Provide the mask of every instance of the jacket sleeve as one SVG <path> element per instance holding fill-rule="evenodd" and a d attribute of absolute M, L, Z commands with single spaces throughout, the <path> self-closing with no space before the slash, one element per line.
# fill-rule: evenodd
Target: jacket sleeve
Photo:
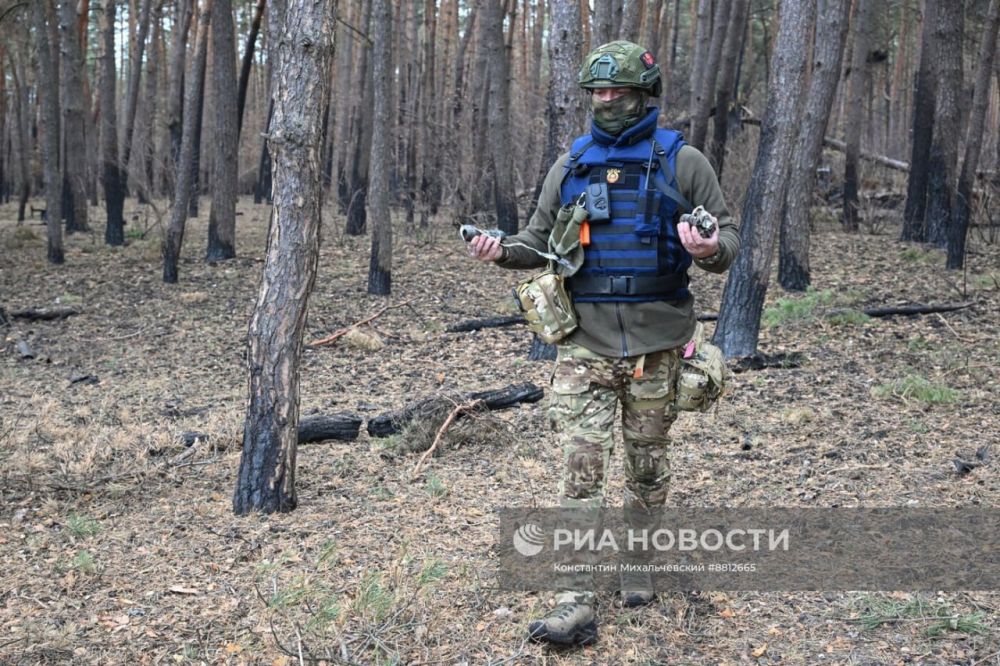
<path fill-rule="evenodd" d="M 740 247 L 739 225 L 730 213 L 714 170 L 707 158 L 697 149 L 686 144 L 679 151 L 676 159 L 677 179 L 680 192 L 696 207 L 701 205 L 718 220 L 719 228 L 719 249 L 717 257 L 708 265 L 696 258 L 695 263 L 704 270 L 715 273 L 724 273 L 735 259 Z"/>
<path fill-rule="evenodd" d="M 569 155 L 565 153 L 555 162 L 546 175 L 538 200 L 536 209 L 529 221 L 528 226 L 517 234 L 508 237 L 503 243 L 507 248 L 507 259 L 495 262 L 503 268 L 520 269 L 540 268 L 546 265 L 546 260 L 528 248 L 532 248 L 545 253 L 555 218 L 561 206 L 561 196 L 560 191 L 565 165 Z M 516 244 L 522 244 L 529 247 L 522 247 Z"/>

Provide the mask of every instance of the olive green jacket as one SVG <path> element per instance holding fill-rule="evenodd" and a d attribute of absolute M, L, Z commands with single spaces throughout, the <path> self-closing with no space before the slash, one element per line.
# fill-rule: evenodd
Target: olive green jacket
<path fill-rule="evenodd" d="M 694 296 L 678 301 L 632 302 L 576 302 L 575 306 L 579 320 L 579 327 L 568 339 L 593 351 L 607 356 L 618 357 L 636 356 L 683 345 L 692 337 L 695 327 Z M 715 273 L 722 273 L 731 265 L 739 249 L 740 241 L 738 225 L 729 212 L 713 168 L 705 156 L 695 148 L 685 145 L 679 151 L 676 158 L 676 174 L 678 189 L 693 206 L 701 205 L 717 219 L 719 224 L 719 249 L 709 265 L 695 258 L 694 263 L 703 269 Z M 569 156 L 567 152 L 560 157 L 547 173 L 540 195 L 537 208 L 525 229 L 508 239 L 528 246 L 544 252 L 556 216 L 561 206 L 560 193 L 565 164 Z M 540 268 L 546 264 L 545 260 L 527 248 L 515 246 L 507 247 L 505 258 L 495 263 L 505 268 L 518 269 Z"/>

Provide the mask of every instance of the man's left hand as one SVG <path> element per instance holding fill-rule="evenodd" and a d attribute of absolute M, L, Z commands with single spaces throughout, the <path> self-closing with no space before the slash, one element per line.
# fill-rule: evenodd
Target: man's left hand
<path fill-rule="evenodd" d="M 695 258 L 702 259 L 713 256 L 717 252 L 719 247 L 718 236 L 718 224 L 709 238 L 704 238 L 686 222 L 679 222 L 677 226 L 679 236 L 682 244 L 687 251 Z"/>

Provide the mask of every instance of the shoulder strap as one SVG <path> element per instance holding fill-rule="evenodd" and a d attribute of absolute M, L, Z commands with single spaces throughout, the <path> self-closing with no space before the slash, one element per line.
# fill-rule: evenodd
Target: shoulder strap
<path fill-rule="evenodd" d="M 663 194 L 672 199 L 683 209 L 683 212 L 690 213 L 694 208 L 687 199 L 676 189 L 669 183 L 677 181 L 667 159 L 667 154 L 663 147 L 654 139 L 651 139 L 653 148 L 658 160 L 663 178 L 662 182 L 653 175 L 654 182 L 657 187 Z"/>
<path fill-rule="evenodd" d="M 577 162 L 582 156 L 595 142 L 591 135 L 585 135 L 578 138 L 577 141 L 586 138 L 587 140 L 582 142 L 581 147 L 571 153 L 564 166 L 564 172 L 561 184 L 564 184 L 576 165 Z"/>

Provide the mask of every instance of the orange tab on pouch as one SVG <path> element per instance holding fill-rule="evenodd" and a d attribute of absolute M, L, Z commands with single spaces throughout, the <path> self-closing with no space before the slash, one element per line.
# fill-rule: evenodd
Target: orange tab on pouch
<path fill-rule="evenodd" d="M 580 225 L 580 242 L 581 246 L 589 246 L 590 242 L 590 228 L 588 220 L 584 220 Z"/>
<path fill-rule="evenodd" d="M 694 340 L 690 340 L 687 344 L 684 349 L 682 357 L 685 359 L 691 358 L 694 354 L 696 345 Z"/>
<path fill-rule="evenodd" d="M 642 379 L 644 372 L 644 364 L 646 357 L 645 353 L 644 355 L 640 356 L 636 364 L 633 374 L 633 379 Z"/>

